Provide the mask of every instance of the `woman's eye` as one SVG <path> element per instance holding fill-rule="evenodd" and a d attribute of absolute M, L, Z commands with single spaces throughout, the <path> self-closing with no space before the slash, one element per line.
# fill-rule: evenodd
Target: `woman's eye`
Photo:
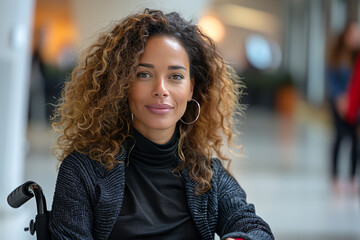
<path fill-rule="evenodd" d="M 137 73 L 137 77 L 140 78 L 146 78 L 150 77 L 150 74 L 145 72 L 139 72 L 141 73 Z"/>
<path fill-rule="evenodd" d="M 171 78 L 175 80 L 181 80 L 185 78 L 181 75 L 179 74 L 173 74 L 175 75 L 171 75 L 170 79 Z"/>

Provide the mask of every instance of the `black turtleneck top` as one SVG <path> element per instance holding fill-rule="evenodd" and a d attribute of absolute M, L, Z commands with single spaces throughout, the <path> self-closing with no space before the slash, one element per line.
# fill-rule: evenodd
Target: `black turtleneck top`
<path fill-rule="evenodd" d="M 184 240 L 191 239 L 201 239 L 190 214 L 186 198 L 185 185 L 180 175 L 171 171 L 176 167 L 178 137 L 176 132 L 167 144 L 156 144 L 147 139 L 134 129 L 133 134 L 135 144 L 128 158 L 128 164 L 125 170 L 125 192 L 120 214 L 108 239 L 110 240 L 144 239 L 180 239 Z"/>

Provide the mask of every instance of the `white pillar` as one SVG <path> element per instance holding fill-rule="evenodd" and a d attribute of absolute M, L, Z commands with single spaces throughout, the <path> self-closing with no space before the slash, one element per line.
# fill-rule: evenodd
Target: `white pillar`
<path fill-rule="evenodd" d="M 307 82 L 308 82 L 306 91 L 309 102 L 316 105 L 319 105 L 323 103 L 325 99 L 325 47 L 325 28 L 323 12 L 322 7 L 322 2 L 319 0 L 316 1 L 309 1 L 309 9 L 308 7 L 309 15 L 308 44 L 308 50 L 307 59 L 308 67 L 307 76 Z"/>
<path fill-rule="evenodd" d="M 34 5 L 34 0 L 9 0 L 5 1 L 0 1 L 0 101 L 0 200 L 0 212 L 6 211 L 9 207 L 6 201 L 7 195 L 18 185 L 22 183 L 24 176 L 24 166 L 26 137 L 27 115 L 31 59 L 30 54 L 30 49 L 32 41 L 32 29 Z"/>

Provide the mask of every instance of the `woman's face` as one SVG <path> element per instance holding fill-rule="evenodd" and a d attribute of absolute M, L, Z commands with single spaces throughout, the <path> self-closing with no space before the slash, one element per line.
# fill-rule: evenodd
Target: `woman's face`
<path fill-rule="evenodd" d="M 351 23 L 351 24 L 347 32 L 345 39 L 345 43 L 348 49 L 353 50 L 355 50 L 359 48 L 360 46 L 360 29 L 357 23 Z"/>
<path fill-rule="evenodd" d="M 146 137 L 155 142 L 160 143 L 164 143 L 170 139 L 175 129 L 177 121 L 182 117 L 186 109 L 187 103 L 192 97 L 193 91 L 193 82 L 190 78 L 190 70 L 189 59 L 186 51 L 176 39 L 165 36 L 159 36 L 148 39 L 143 53 L 139 61 L 136 72 L 136 78 L 130 90 L 129 99 L 130 110 L 133 114 L 133 127 L 135 128 Z"/>

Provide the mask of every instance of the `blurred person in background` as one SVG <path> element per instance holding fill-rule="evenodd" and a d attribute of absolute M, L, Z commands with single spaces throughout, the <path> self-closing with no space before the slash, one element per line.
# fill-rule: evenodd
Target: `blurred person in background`
<path fill-rule="evenodd" d="M 349 124 L 353 126 L 356 126 L 356 131 L 357 139 L 359 139 L 360 135 L 360 53 L 359 55 L 358 53 L 356 62 L 353 71 L 351 79 L 348 90 L 348 107 L 347 111 L 346 118 Z M 359 180 L 353 184 L 354 191 L 359 191 L 359 182 L 360 179 L 356 179 Z M 359 153 L 359 142 L 357 142 L 357 153 Z M 359 163 L 359 154 L 358 156 L 358 160 L 357 160 Z"/>
<path fill-rule="evenodd" d="M 242 88 L 234 71 L 225 64 L 212 39 L 202 33 L 198 27 L 184 20 L 175 12 L 164 15 L 161 11 L 146 10 L 142 13 L 132 15 L 116 23 L 111 30 L 100 35 L 96 42 L 86 51 L 83 59 L 74 70 L 71 78 L 65 85 L 60 104 L 55 115 L 53 127 L 62 133 L 58 140 L 58 146 L 61 151 L 59 158 L 61 163 L 57 180 L 49 226 L 53 239 L 214 239 L 215 232 L 223 239 L 273 240 L 273 235 L 267 223 L 255 214 L 254 206 L 246 202 L 246 194 L 237 182 L 223 166 L 221 160 L 230 161 L 221 150 L 225 135 L 229 144 L 233 141 L 232 118 L 240 108 L 238 100 Z M 213 153 L 219 158 L 212 158 Z"/>
<path fill-rule="evenodd" d="M 351 140 L 350 166 L 349 173 L 350 181 L 346 181 L 349 183 L 352 190 L 356 190 L 357 186 L 357 182 L 355 180 L 358 154 L 357 151 L 357 143 L 356 124 L 350 123 L 346 120 L 346 116 L 348 109 L 348 96 L 347 91 L 357 55 L 359 50 L 360 36 L 360 32 L 358 24 L 355 22 L 349 22 L 335 41 L 330 53 L 329 63 L 327 70 L 327 80 L 328 92 L 335 130 L 335 135 L 332 152 L 332 176 L 334 191 L 339 192 L 341 188 L 339 173 L 339 161 L 341 145 L 348 136 Z"/>

